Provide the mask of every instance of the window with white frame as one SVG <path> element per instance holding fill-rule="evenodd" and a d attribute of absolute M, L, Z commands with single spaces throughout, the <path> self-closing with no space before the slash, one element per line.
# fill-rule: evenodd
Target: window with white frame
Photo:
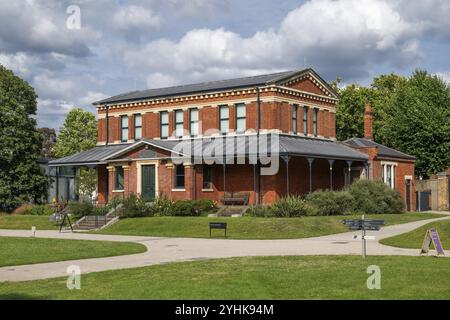
<path fill-rule="evenodd" d="M 219 118 L 220 133 L 223 134 L 227 134 L 229 129 L 229 107 L 226 105 L 222 105 L 224 106 L 219 106 L 219 114 L 220 120 Z"/>
<path fill-rule="evenodd" d="M 189 110 L 189 119 L 190 123 L 189 125 L 190 135 L 191 137 L 195 137 L 199 135 L 199 112 L 197 108 L 192 108 L 190 109 Z"/>
<path fill-rule="evenodd" d="M 161 139 L 165 139 L 168 138 L 169 132 L 169 116 L 167 111 L 163 111 L 161 112 L 160 113 L 160 135 Z"/>
<path fill-rule="evenodd" d="M 183 114 L 183 110 L 175 110 L 174 116 L 175 118 L 175 133 L 176 137 L 180 138 L 183 137 L 184 127 L 184 123 L 183 119 L 184 115 Z"/>
<path fill-rule="evenodd" d="M 295 104 L 291 106 L 292 118 L 291 116 L 292 122 L 292 131 L 295 135 L 296 134 L 298 129 L 297 126 L 297 119 L 298 109 L 298 105 Z"/>
<path fill-rule="evenodd" d="M 394 163 L 382 163 L 382 181 L 392 189 L 396 188 L 395 187 L 395 182 L 396 164 Z"/>
<path fill-rule="evenodd" d="M 246 107 L 244 103 L 238 103 L 240 104 L 236 104 L 236 132 L 239 133 L 244 133 L 246 129 Z"/>
<path fill-rule="evenodd" d="M 135 114 L 134 117 L 134 138 L 136 141 L 141 140 L 142 136 L 142 115 L 140 114 Z"/>
<path fill-rule="evenodd" d="M 128 116 L 124 115 L 126 116 L 121 116 L 121 141 L 123 142 L 127 142 L 128 140 Z"/>

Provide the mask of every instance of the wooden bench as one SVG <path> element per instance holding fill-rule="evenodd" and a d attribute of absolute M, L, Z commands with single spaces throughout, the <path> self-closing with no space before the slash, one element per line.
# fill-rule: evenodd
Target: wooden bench
<path fill-rule="evenodd" d="M 241 192 L 225 192 L 224 195 L 223 200 L 223 204 L 226 205 L 248 205 L 249 197 L 249 193 Z"/>

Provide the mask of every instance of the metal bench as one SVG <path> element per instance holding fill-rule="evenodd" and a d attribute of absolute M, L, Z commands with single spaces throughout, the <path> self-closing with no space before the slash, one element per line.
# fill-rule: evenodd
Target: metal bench
<path fill-rule="evenodd" d="M 226 205 L 248 205 L 249 197 L 249 193 L 241 192 L 225 192 L 224 195 L 223 200 L 223 204 Z"/>

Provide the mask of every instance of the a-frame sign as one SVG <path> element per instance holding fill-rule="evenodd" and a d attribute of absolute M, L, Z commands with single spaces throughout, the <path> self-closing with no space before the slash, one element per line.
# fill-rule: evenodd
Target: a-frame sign
<path fill-rule="evenodd" d="M 431 243 L 433 243 L 437 256 L 444 256 L 445 254 L 437 230 L 433 228 L 427 230 L 425 236 L 420 253 L 420 255 L 425 254 L 429 255 L 429 251 Z"/>

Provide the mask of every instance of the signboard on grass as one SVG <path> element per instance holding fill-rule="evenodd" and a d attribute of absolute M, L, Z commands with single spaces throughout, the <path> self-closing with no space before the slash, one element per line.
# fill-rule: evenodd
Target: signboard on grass
<path fill-rule="evenodd" d="M 420 253 L 421 255 L 424 254 L 428 254 L 429 252 L 430 246 L 432 242 L 438 256 L 442 255 L 443 256 L 445 255 L 443 247 L 438 234 L 437 230 L 433 228 L 427 230 L 425 236 Z"/>

